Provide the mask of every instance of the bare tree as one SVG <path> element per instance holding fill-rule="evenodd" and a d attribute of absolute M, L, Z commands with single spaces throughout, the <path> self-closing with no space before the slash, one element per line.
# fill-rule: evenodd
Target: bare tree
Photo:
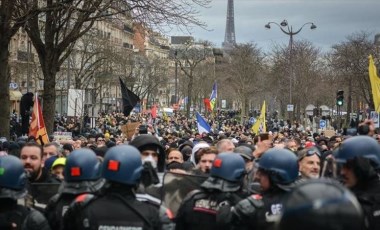
<path fill-rule="evenodd" d="M 74 76 L 74 85 L 75 89 L 87 89 L 90 84 L 91 84 L 95 74 L 99 72 L 104 62 L 103 61 L 107 59 L 110 59 L 114 56 L 111 54 L 112 50 L 110 45 L 109 47 L 107 40 L 96 36 L 95 32 L 91 31 L 84 36 L 78 39 L 76 46 L 67 60 L 67 64 L 69 62 L 72 67 L 71 70 L 72 76 Z"/>
<path fill-rule="evenodd" d="M 139 95 L 141 99 L 146 98 L 149 102 L 151 98 L 156 98 L 158 92 L 157 90 L 159 85 L 164 83 L 167 79 L 167 74 L 168 70 L 167 67 L 168 65 L 167 60 L 156 57 L 146 58 L 148 57 L 143 57 L 143 59 L 140 59 L 140 64 L 136 70 L 134 77 L 135 77 L 135 83 L 133 88 L 137 95 Z"/>
<path fill-rule="evenodd" d="M 352 104 L 353 98 L 363 99 L 369 104 L 370 108 L 374 108 L 373 100 L 370 83 L 368 75 L 368 57 L 370 54 L 377 55 L 375 45 L 371 39 L 371 35 L 366 32 L 357 32 L 347 37 L 346 40 L 332 46 L 332 50 L 329 54 L 328 59 L 330 65 L 335 72 L 340 89 L 344 88 L 348 89 L 347 112 L 347 116 L 346 120 L 349 121 L 349 113 L 352 112 Z"/>
<path fill-rule="evenodd" d="M 203 42 L 197 43 L 189 41 L 186 45 L 178 49 L 177 50 L 177 55 L 175 55 L 176 60 L 181 70 L 188 79 L 187 91 L 187 95 L 188 99 L 186 106 L 186 116 L 190 118 L 190 109 L 192 105 L 193 93 L 193 88 L 195 76 L 195 71 L 200 64 L 205 61 L 208 57 L 212 56 L 212 52 L 209 46 L 210 44 L 207 42 Z"/>
<path fill-rule="evenodd" d="M 190 25 L 203 25 L 196 17 L 195 5 L 206 5 L 210 0 L 184 0 L 179 2 L 175 1 L 156 0 L 72 0 L 63 2 L 51 0 L 43 2 L 49 10 L 28 20 L 26 30 L 38 54 L 44 76 L 44 117 L 49 118 L 53 118 L 54 112 L 56 75 L 63 63 L 70 54 L 78 38 L 87 33 L 93 26 L 96 20 L 103 18 L 109 18 L 120 13 L 130 14 L 134 20 L 145 23 L 145 25 L 160 26 L 164 24 L 185 26 Z M 53 119 L 47 119 L 46 124 L 48 132 L 53 131 Z M 32 0 L 36 4 L 40 1 Z"/>
<path fill-rule="evenodd" d="M 319 88 L 321 86 L 312 87 L 310 86 L 320 85 L 322 78 L 320 74 L 321 67 L 320 54 L 320 49 L 314 47 L 312 43 L 308 41 L 299 41 L 294 44 L 293 49 L 293 57 L 292 62 L 294 74 L 293 85 L 293 97 L 295 106 L 296 118 L 300 119 L 301 109 L 305 108 L 313 99 L 320 99 L 317 101 L 315 101 L 319 107 L 319 100 L 325 101 L 328 98 L 325 96 L 330 96 L 329 94 L 325 95 L 324 90 Z M 312 88 L 319 89 L 316 91 Z"/>
<path fill-rule="evenodd" d="M 230 56 L 230 62 L 228 65 L 226 82 L 232 87 L 236 94 L 241 104 L 241 115 L 244 116 L 248 115 L 249 105 L 250 100 L 254 94 L 255 95 L 263 90 L 264 76 L 264 57 L 263 53 L 259 47 L 256 44 L 250 43 L 236 45 L 231 51 Z"/>
<path fill-rule="evenodd" d="M 292 58 L 290 57 L 289 46 L 275 46 L 272 52 L 270 61 L 272 65 L 270 81 L 274 87 L 272 87 L 271 91 L 276 94 L 276 98 L 280 101 L 281 109 L 281 113 L 284 117 L 286 105 L 290 100 L 289 84 L 292 84 L 292 101 L 295 106 L 296 117 L 300 119 L 301 110 L 305 108 L 310 103 L 319 105 L 328 100 L 331 95 L 328 90 L 332 87 L 327 82 L 323 71 L 326 67 L 323 61 L 321 53 L 319 49 L 313 46 L 313 44 L 307 41 L 298 41 L 293 44 Z M 290 58 L 293 62 L 289 62 Z"/>
<path fill-rule="evenodd" d="M 210 57 L 209 59 L 201 63 L 197 69 L 195 71 L 195 75 L 194 73 L 195 78 L 193 90 L 194 99 L 195 103 L 194 104 L 200 106 L 198 107 L 202 107 L 204 103 L 203 99 L 205 98 L 209 98 L 211 94 L 212 90 L 213 83 L 215 82 L 215 64 L 214 59 Z"/>
<path fill-rule="evenodd" d="M 9 58 L 9 45 L 12 38 L 17 32 L 19 28 L 23 26 L 26 20 L 31 16 L 37 13 L 35 5 L 29 3 L 22 0 L 2 0 L 0 3 L 0 83 L 0 111 L 2 111 L 0 114 L 0 136 L 9 137 L 10 125 L 10 116 L 9 85 L 11 77 L 10 74 L 10 69 L 8 60 Z"/>

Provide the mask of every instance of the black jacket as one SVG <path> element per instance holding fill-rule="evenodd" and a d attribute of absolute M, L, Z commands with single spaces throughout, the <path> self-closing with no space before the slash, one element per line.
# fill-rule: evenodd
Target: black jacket
<path fill-rule="evenodd" d="M 364 229 L 369 230 L 376 230 L 380 229 L 380 179 L 376 176 L 367 181 L 366 183 L 352 189 L 352 193 L 353 192 L 357 198 L 363 210 L 365 219 Z"/>
<path fill-rule="evenodd" d="M 275 187 L 266 192 L 261 195 L 253 195 L 243 200 L 234 206 L 233 209 L 225 210 L 224 217 L 225 224 L 229 224 L 235 227 L 233 228 L 235 229 L 243 230 L 248 229 L 255 229 L 266 230 L 273 229 L 276 222 L 280 216 L 282 212 L 282 205 L 283 199 L 287 192 L 277 187 Z"/>
<path fill-rule="evenodd" d="M 50 230 L 49 224 L 43 215 L 39 212 L 33 209 L 28 208 L 17 204 L 17 200 L 7 199 L 0 199 L 0 229 L 4 230 L 8 229 L 12 229 L 12 230 L 16 229 L 29 230 Z M 18 226 L 16 228 L 12 228 L 12 223 Z"/>
<path fill-rule="evenodd" d="M 74 203 L 71 205 L 64 218 L 64 229 L 70 230 L 81 229 L 98 229 L 101 227 L 117 228 L 118 227 L 140 227 L 145 230 L 157 230 L 161 229 L 161 225 L 159 217 L 159 213 L 157 209 L 145 203 L 138 201 L 131 190 L 127 190 L 120 188 L 110 188 L 101 196 L 96 196 L 88 194 L 84 194 L 77 197 Z"/>
<path fill-rule="evenodd" d="M 57 194 L 51 198 L 44 212 L 47 219 L 51 228 L 57 230 L 62 229 L 63 225 L 63 217 L 70 205 L 74 200 L 77 196 L 78 195 L 72 194 Z"/>
<path fill-rule="evenodd" d="M 226 225 L 218 221 L 219 215 L 219 210 L 221 206 L 226 205 L 233 206 L 242 199 L 242 194 L 237 193 L 226 193 L 215 190 L 211 191 L 204 189 L 200 190 L 196 190 L 192 192 L 185 198 L 178 211 L 177 215 L 175 219 L 176 225 L 176 230 L 189 230 L 193 229 L 200 230 L 217 230 L 232 229 L 231 226 Z"/>

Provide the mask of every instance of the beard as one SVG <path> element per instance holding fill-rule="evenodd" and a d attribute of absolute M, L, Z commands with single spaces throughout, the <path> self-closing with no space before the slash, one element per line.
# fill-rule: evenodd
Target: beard
<path fill-rule="evenodd" d="M 310 173 L 308 176 L 308 178 L 313 179 L 319 179 L 320 177 L 318 173 Z"/>
<path fill-rule="evenodd" d="M 25 165 L 25 168 L 27 172 L 28 177 L 30 181 L 35 181 L 39 175 L 42 169 L 41 165 L 37 170 L 33 170 L 35 169 L 31 167 L 33 166 L 27 165 Z"/>
<path fill-rule="evenodd" d="M 204 173 L 209 174 L 211 170 L 210 168 L 205 168 L 204 171 Z"/>

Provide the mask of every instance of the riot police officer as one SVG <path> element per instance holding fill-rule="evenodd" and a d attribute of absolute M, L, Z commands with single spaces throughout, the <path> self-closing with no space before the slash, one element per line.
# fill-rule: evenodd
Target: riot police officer
<path fill-rule="evenodd" d="M 363 224 L 363 215 L 362 210 L 355 196 L 347 189 L 335 181 L 322 179 L 311 179 L 297 185 L 283 201 L 283 213 L 276 229 L 279 230 L 336 230 L 357 230 L 362 228 Z"/>
<path fill-rule="evenodd" d="M 375 139 L 368 136 L 355 136 L 346 140 L 338 147 L 334 153 L 335 160 L 340 166 L 340 178 L 345 186 L 349 188 L 356 196 L 363 209 L 365 218 L 365 229 L 380 229 L 380 182 L 378 173 L 380 168 L 380 146 Z"/>
<path fill-rule="evenodd" d="M 89 149 L 82 148 L 74 151 L 67 157 L 66 164 L 64 170 L 64 180 L 60 186 L 59 193 L 52 197 L 49 202 L 45 211 L 45 215 L 47 218 L 52 229 L 60 229 L 63 225 L 63 217 L 69 206 L 78 195 L 86 193 L 97 193 L 103 187 L 105 180 L 101 176 L 101 164 L 93 151 Z"/>
<path fill-rule="evenodd" d="M 239 193 L 243 185 L 243 181 L 245 174 L 245 164 L 243 159 L 239 154 L 231 153 L 220 153 L 213 162 L 209 177 L 201 186 L 201 190 L 191 192 L 184 200 L 179 209 L 176 219 L 176 230 L 196 229 L 199 230 L 203 229 L 207 230 L 218 229 L 230 229 L 230 227 L 223 224 L 219 225 L 217 220 L 218 216 L 217 213 L 220 207 L 224 205 L 233 205 L 242 199 L 242 194 Z"/>
<path fill-rule="evenodd" d="M 7 156 L 0 156 L 0 161 L 0 229 L 16 229 L 39 230 L 49 230 L 50 228 L 48 223 L 44 216 L 39 212 L 33 209 L 22 206 L 17 204 L 17 200 L 23 198 L 27 193 L 26 187 L 27 179 L 22 162 L 16 157 L 9 155 Z"/>
<path fill-rule="evenodd" d="M 294 187 L 294 183 L 298 176 L 298 163 L 297 158 L 294 153 L 286 149 L 269 149 L 263 154 L 258 162 L 258 170 L 256 174 L 256 179 L 260 183 L 261 191 L 261 195 L 255 194 L 239 202 L 231 208 L 227 206 L 223 207 L 220 211 L 220 215 L 224 218 L 219 218 L 226 224 L 231 224 L 238 229 L 270 229 L 282 213 L 282 202 L 285 195 Z"/>
<path fill-rule="evenodd" d="M 103 195 L 97 196 L 90 194 L 85 194 L 78 196 L 70 207 L 65 216 L 64 229 L 125 229 L 161 229 L 158 210 L 152 206 L 137 200 L 135 194 L 135 190 L 139 183 L 142 169 L 142 162 L 140 153 L 134 146 L 120 145 L 108 150 L 105 156 L 102 169 L 102 175 L 108 182 Z"/>

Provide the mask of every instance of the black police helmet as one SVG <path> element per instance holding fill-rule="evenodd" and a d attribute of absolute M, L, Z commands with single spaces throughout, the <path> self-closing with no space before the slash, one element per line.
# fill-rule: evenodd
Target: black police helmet
<path fill-rule="evenodd" d="M 25 171 L 22 163 L 19 158 L 11 155 L 1 156 L 0 159 L 0 198 L 4 198 L 17 199 L 24 197 L 27 193 L 26 188 L 27 179 Z"/>
<path fill-rule="evenodd" d="M 299 171 L 298 160 L 294 153 L 289 150 L 285 149 L 277 149 L 273 148 L 268 150 L 263 154 L 259 160 L 259 169 L 265 171 L 269 176 L 272 182 L 276 184 L 285 185 L 292 183 L 297 179 Z"/>
<path fill-rule="evenodd" d="M 123 184 L 130 185 L 135 185 L 139 183 L 141 175 L 142 169 L 143 169 L 142 164 L 141 156 L 139 150 L 133 146 L 127 145 L 119 145 L 109 149 L 106 154 L 104 158 L 102 172 L 102 176 L 107 180 Z"/>
<path fill-rule="evenodd" d="M 277 227 L 278 230 L 302 230 L 306 229 L 311 230 L 354 230 L 361 229 L 363 224 L 363 217 L 361 208 L 355 196 L 347 189 L 336 182 L 327 180 L 310 180 L 306 182 L 299 184 L 285 199 L 283 203 L 283 210 L 282 215 Z"/>
<path fill-rule="evenodd" d="M 355 158 L 364 158 L 369 159 L 375 169 L 380 169 L 380 146 L 377 141 L 372 138 L 368 136 L 356 136 L 345 140 L 334 152 L 334 156 L 335 160 L 339 163 L 345 163 L 349 160 L 353 160 Z"/>
<path fill-rule="evenodd" d="M 201 187 L 208 189 L 218 190 L 225 192 L 233 192 L 237 191 L 241 188 L 243 179 L 245 174 L 245 163 L 243 159 L 239 154 L 235 153 L 228 152 L 226 153 L 221 153 L 216 157 L 214 161 L 210 172 L 210 176 L 207 180 L 202 183 Z"/>

